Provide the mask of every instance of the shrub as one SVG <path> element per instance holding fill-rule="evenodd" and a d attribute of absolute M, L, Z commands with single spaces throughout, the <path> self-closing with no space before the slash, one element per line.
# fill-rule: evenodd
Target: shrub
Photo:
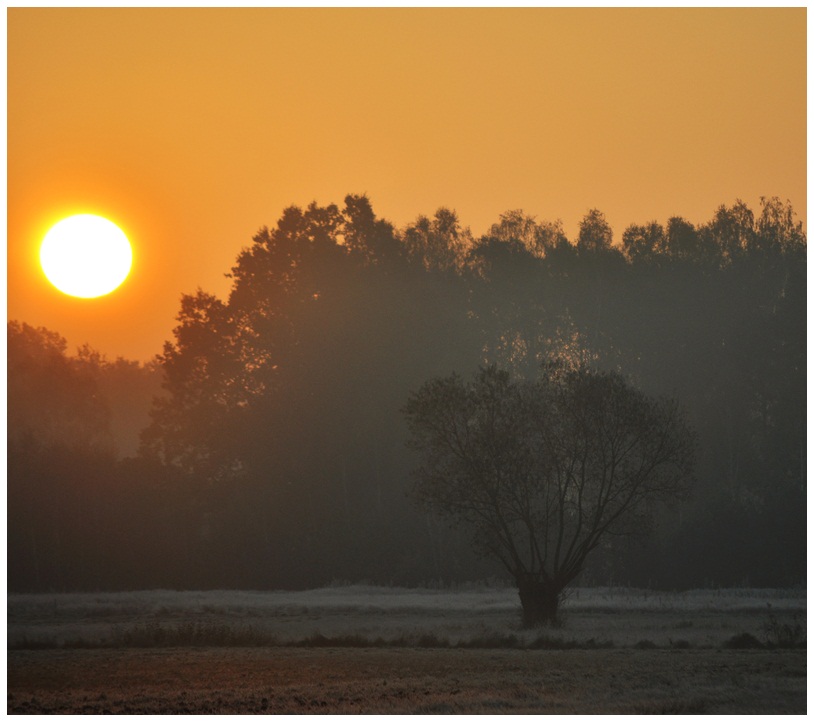
<path fill-rule="evenodd" d="M 722 646 L 726 649 L 754 649 L 763 648 L 764 645 L 755 637 L 751 634 L 747 632 L 743 632 L 732 637 L 724 642 Z"/>

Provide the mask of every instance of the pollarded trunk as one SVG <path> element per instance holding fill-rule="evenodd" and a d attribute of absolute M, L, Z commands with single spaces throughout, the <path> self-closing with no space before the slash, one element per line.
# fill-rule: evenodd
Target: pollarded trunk
<path fill-rule="evenodd" d="M 522 609 L 523 623 L 526 628 L 556 621 L 559 603 L 563 587 L 553 582 L 545 582 L 533 577 L 528 577 L 518 581 L 518 588 Z"/>

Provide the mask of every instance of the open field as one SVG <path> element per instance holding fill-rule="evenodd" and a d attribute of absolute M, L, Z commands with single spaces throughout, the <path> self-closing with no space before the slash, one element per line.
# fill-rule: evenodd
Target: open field
<path fill-rule="evenodd" d="M 806 663 L 804 651 L 618 650 L 578 650 L 348 649 L 235 648 L 178 649 L 21 651 L 9 653 L 9 713 L 547 713 L 804 713 L 806 709 Z"/>
<path fill-rule="evenodd" d="M 530 630 L 520 628 L 517 597 L 512 589 L 410 590 L 354 586 L 299 592 L 139 592 L 116 594 L 10 595 L 8 602 L 8 711 L 20 713 L 75 712 L 259 713 L 268 712 L 409 712 L 802 713 L 806 712 L 805 591 L 745 590 L 701 591 L 673 594 L 604 589 L 576 589 L 564 605 L 562 626 Z"/>

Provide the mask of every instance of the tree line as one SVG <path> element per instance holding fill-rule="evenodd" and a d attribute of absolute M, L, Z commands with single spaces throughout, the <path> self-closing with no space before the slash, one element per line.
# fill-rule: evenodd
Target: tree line
<path fill-rule="evenodd" d="M 174 334 L 152 365 L 110 362 L 86 348 L 71 356 L 57 333 L 9 323 L 9 500 L 9 590 L 171 588 L 300 588 L 346 579 L 398 584 L 465 581 L 503 574 L 495 560 L 478 557 L 467 534 L 410 500 L 420 455 L 408 446 L 408 399 L 429 380 L 493 367 L 531 384 L 552 361 L 620 375 L 643 394 L 673 397 L 683 409 L 697 439 L 694 493 L 675 507 L 658 512 L 647 545 L 612 536 L 596 547 L 577 581 L 677 588 L 715 584 L 790 585 L 805 581 L 805 374 L 806 236 L 789 203 L 764 198 L 756 212 L 741 202 L 718 208 L 710 221 L 697 226 L 679 217 L 627 227 L 619 239 L 598 210 L 588 211 L 571 240 L 559 222 L 540 221 L 520 211 L 509 211 L 477 238 L 445 207 L 400 229 L 376 215 L 366 196 L 348 195 L 342 205 L 287 207 L 273 228 L 263 227 L 234 261 L 228 298 L 199 291 L 182 297 Z M 137 452 L 133 424 L 143 426 Z"/>

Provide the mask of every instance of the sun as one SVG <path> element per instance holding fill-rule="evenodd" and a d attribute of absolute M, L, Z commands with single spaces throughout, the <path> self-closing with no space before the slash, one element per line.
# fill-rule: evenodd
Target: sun
<path fill-rule="evenodd" d="M 103 217 L 87 214 L 69 216 L 55 224 L 44 237 L 40 250 L 40 264 L 47 278 L 56 288 L 68 295 L 84 298 L 93 298 L 107 294 L 119 287 L 129 274 L 132 263 L 132 249 L 125 233 L 114 223 Z"/>

